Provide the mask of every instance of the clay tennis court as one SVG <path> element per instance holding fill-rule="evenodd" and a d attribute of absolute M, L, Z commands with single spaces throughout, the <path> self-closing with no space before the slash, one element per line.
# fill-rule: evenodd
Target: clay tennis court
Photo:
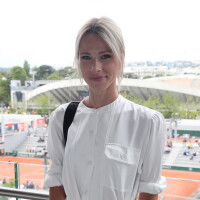
<path fill-rule="evenodd" d="M 30 164 L 28 165 L 22 164 L 18 165 L 20 166 L 18 170 L 19 170 L 20 185 L 26 182 L 27 180 L 29 183 L 32 181 L 36 187 L 37 184 L 40 189 L 43 188 L 44 170 L 44 166 L 42 166 L 44 159 L 21 157 L 2 156 L 1 158 L 0 156 L 0 161 L 4 161 L 7 162 L 0 162 L 0 177 L 2 181 L 4 177 L 8 180 L 15 177 L 14 174 L 14 165 L 12 162 L 17 163 L 25 163 Z M 161 193 L 165 196 L 165 200 L 177 199 L 175 200 L 184 199 L 177 196 L 182 197 L 190 197 L 200 186 L 200 173 L 198 172 L 191 172 L 172 170 L 163 170 L 162 173 L 163 176 L 168 177 L 186 179 L 194 180 L 198 180 L 199 182 L 186 181 L 178 180 L 167 179 L 167 187 L 163 193 Z M 176 198 L 169 197 L 173 195 L 178 197 Z M 41 166 L 29 165 L 31 164 L 36 164 Z M 7 163 L 8 162 L 10 159 L 11 163 Z"/>
<path fill-rule="evenodd" d="M 0 161 L 6 161 L 7 163 L 0 162 L 0 177 L 2 181 L 5 177 L 8 183 L 9 179 L 14 178 L 15 176 L 14 162 L 15 163 L 20 163 L 18 168 L 19 178 L 18 176 L 20 183 L 18 184 L 22 185 L 26 183 L 28 181 L 29 185 L 32 181 L 36 187 L 37 186 L 41 189 L 43 188 L 44 170 L 44 168 L 43 163 L 44 159 L 34 158 L 20 157 L 2 156 L 1 158 L 0 156 Z M 8 163 L 8 160 L 10 160 L 10 163 Z"/>

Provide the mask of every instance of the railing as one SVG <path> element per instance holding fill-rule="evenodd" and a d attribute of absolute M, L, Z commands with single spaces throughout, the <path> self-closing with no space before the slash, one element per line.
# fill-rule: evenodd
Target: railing
<path fill-rule="evenodd" d="M 175 200 L 199 200 L 199 198 L 184 197 L 180 196 L 172 195 L 166 195 L 162 196 L 161 194 L 160 199 L 161 200 L 166 200 L 164 199 Z"/>
<path fill-rule="evenodd" d="M 42 192 L 26 190 L 10 188 L 2 187 L 0 187 L 0 196 L 13 197 L 26 199 L 41 200 L 45 200 L 49 199 L 49 195 L 48 192 Z"/>
<path fill-rule="evenodd" d="M 22 189 L 17 189 L 4 187 L 0 187 L 0 196 L 12 197 L 19 198 L 27 199 L 40 200 L 44 200 L 49 199 L 49 193 L 46 189 L 46 191 L 36 190 L 26 189 L 28 190 Z M 159 195 L 159 199 L 162 200 L 199 200 L 200 198 L 200 190 L 197 190 L 196 196 L 194 193 L 192 196 L 184 196 L 169 194 L 164 191 L 163 193 Z M 186 182 L 186 184 L 192 184 L 193 182 L 198 184 L 199 189 L 200 189 L 200 180 L 196 180 L 182 179 L 178 178 L 166 177 L 167 181 L 169 180 L 182 181 Z M 179 186 L 175 184 L 175 188 Z M 183 193 L 185 192 L 183 191 L 182 191 Z"/>
<path fill-rule="evenodd" d="M 0 199 L 2 195 L 3 196 L 20 198 L 25 199 L 30 199 L 41 200 L 49 198 L 48 190 L 44 190 L 44 177 L 50 165 L 42 165 L 22 163 L 18 163 L 4 161 L 0 161 Z M 159 196 L 159 200 L 195 200 L 200 199 L 200 180 L 194 180 L 199 174 L 199 172 L 190 172 L 194 175 L 189 177 L 192 179 L 187 179 L 170 177 L 166 177 L 167 181 L 167 188 Z M 30 187 L 30 184 L 34 184 L 34 187 Z M 167 172 L 171 172 L 168 169 Z M 1 187 L 1 183 L 3 187 Z M 181 171 L 176 171 L 179 172 Z M 185 173 L 187 172 L 182 172 Z"/>

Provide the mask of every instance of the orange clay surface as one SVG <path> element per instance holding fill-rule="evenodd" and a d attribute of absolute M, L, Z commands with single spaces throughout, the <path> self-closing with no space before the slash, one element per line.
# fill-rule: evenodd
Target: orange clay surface
<path fill-rule="evenodd" d="M 183 143 L 183 138 L 177 138 L 177 142 L 179 143 Z M 189 141 L 193 143 L 194 144 L 196 139 L 190 138 L 192 139 L 187 140 L 188 143 Z M 172 142 L 176 141 L 174 140 L 176 139 L 172 138 Z M 168 138 L 168 140 L 169 140 L 169 139 Z"/>
<path fill-rule="evenodd" d="M 173 180 L 167 179 L 167 188 L 161 193 L 165 196 L 165 200 L 169 200 L 174 198 L 168 196 L 169 195 L 173 195 L 177 196 L 188 197 L 192 195 L 200 186 L 200 182 L 185 181 L 179 180 Z M 26 181 L 33 182 L 35 186 L 38 185 L 40 189 L 41 188 L 43 187 L 44 171 L 44 166 L 39 166 L 20 164 L 19 175 L 20 173 L 20 184 L 22 184 L 26 182 Z M 198 180 L 200 181 L 200 173 L 198 172 L 191 172 L 172 170 L 162 170 L 162 175 L 166 177 L 179 178 L 183 179 Z M 9 159 L 12 162 L 33 164 L 42 165 L 43 159 L 34 158 L 18 157 L 5 156 L 1 156 L 0 161 L 4 161 L 8 162 Z M 9 181 L 9 178 L 14 178 L 14 167 L 13 163 L 7 164 L 9 163 L 4 163 L 0 162 L 0 177 L 1 179 L 5 178 Z M 175 198 L 177 200 L 180 198 Z"/>
<path fill-rule="evenodd" d="M 14 163 L 27 163 L 25 164 L 20 164 L 18 170 L 19 174 L 20 185 L 25 184 L 27 180 L 29 183 L 29 185 L 32 181 L 36 187 L 37 184 L 40 189 L 43 187 L 44 171 L 44 166 L 41 166 L 44 159 L 33 158 L 19 157 L 5 156 L 1 156 L 0 159 L 0 161 L 4 161 L 8 162 L 9 159 L 12 162 L 10 163 L 6 163 L 0 162 L 0 177 L 2 181 L 5 177 L 7 181 L 7 183 L 10 178 L 14 178 L 15 177 L 14 170 Z M 34 164 L 32 165 L 26 165 L 28 164 Z M 34 166 L 36 165 L 41 165 L 39 166 Z"/>
<path fill-rule="evenodd" d="M 163 191 L 163 195 L 166 197 L 163 199 L 168 200 L 173 199 L 172 197 L 168 197 L 168 195 L 172 195 L 184 197 L 189 197 L 196 192 L 199 187 L 200 187 L 200 173 L 198 172 L 192 172 L 173 170 L 162 170 L 162 175 L 167 178 L 168 177 L 184 179 L 197 180 L 199 181 L 199 182 L 185 181 L 179 180 L 167 179 L 167 188 Z M 177 197 L 176 200 L 181 199 L 183 199 Z"/>

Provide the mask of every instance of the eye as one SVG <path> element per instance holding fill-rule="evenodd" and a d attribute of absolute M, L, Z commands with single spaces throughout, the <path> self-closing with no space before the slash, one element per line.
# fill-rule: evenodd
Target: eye
<path fill-rule="evenodd" d="M 91 60 L 91 57 L 89 56 L 82 56 L 81 59 L 84 60 Z"/>
<path fill-rule="evenodd" d="M 102 56 L 101 55 L 101 59 L 106 59 L 111 58 L 111 55 L 107 54 L 106 54 Z"/>

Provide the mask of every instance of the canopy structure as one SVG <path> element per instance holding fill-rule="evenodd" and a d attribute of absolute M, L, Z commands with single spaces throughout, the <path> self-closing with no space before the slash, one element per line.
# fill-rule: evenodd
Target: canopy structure
<path fill-rule="evenodd" d="M 196 88 L 191 88 L 182 86 L 174 85 L 167 83 L 152 81 L 148 80 L 128 79 L 124 78 L 120 84 L 120 91 L 124 91 L 126 90 L 142 99 L 148 99 L 149 95 L 153 95 L 161 99 L 165 95 L 169 92 L 173 95 L 177 97 L 181 102 L 186 102 L 187 98 L 190 97 L 196 101 L 198 98 L 198 103 L 200 100 L 200 90 Z M 50 94 L 54 97 L 56 104 L 62 104 L 71 101 L 78 101 L 88 95 L 88 87 L 85 82 L 81 83 L 80 79 L 72 79 L 68 80 L 63 80 L 47 84 L 39 87 L 29 92 L 26 96 L 26 100 L 29 106 L 33 106 L 33 100 L 41 95 Z"/>

